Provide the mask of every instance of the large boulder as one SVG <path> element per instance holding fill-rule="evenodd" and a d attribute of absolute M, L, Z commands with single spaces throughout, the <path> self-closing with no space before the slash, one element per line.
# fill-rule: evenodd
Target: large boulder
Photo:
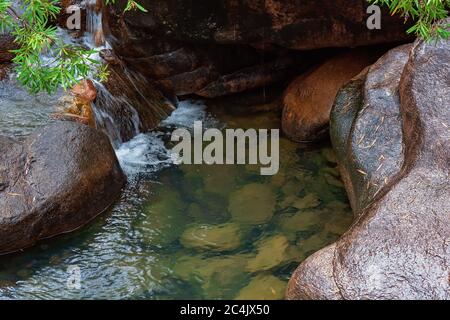
<path fill-rule="evenodd" d="M 341 167 L 357 218 L 351 228 L 340 240 L 315 254 L 302 263 L 291 278 L 287 292 L 288 299 L 450 299 L 449 271 L 450 267 L 450 204 L 448 200 L 450 196 L 450 41 L 425 42 L 419 39 L 411 49 L 407 46 L 398 48 L 384 56 L 369 70 L 365 79 L 363 75 L 342 91 L 334 110 L 336 116 L 331 131 L 340 136 L 333 139 L 339 155 Z M 346 157 L 342 151 L 346 149 L 350 154 Z M 340 125 L 340 117 L 346 124 Z M 363 181 L 367 189 L 362 188 Z"/>
<path fill-rule="evenodd" d="M 400 101 L 398 88 L 401 74 L 408 60 L 412 45 L 408 44 L 396 48 L 390 51 L 374 64 L 359 75 L 341 90 L 336 99 L 330 123 L 332 141 L 340 166 L 341 176 L 345 182 L 350 201 L 354 212 L 358 213 L 372 201 L 374 197 L 400 170 L 404 160 L 403 151 L 401 114 L 400 113 Z"/>
<path fill-rule="evenodd" d="M 330 113 L 337 93 L 340 88 L 365 68 L 376 60 L 380 55 L 378 50 L 360 49 L 356 49 L 342 53 L 327 60 L 309 72 L 296 78 L 287 88 L 283 98 L 283 104 L 282 127 L 284 133 L 292 140 L 301 142 L 317 140 L 328 136 L 328 126 L 330 119 Z"/>
<path fill-rule="evenodd" d="M 106 135 L 85 125 L 72 122 L 56 122 L 30 135 L 23 143 L 6 137 L 0 137 L 0 255 L 31 246 L 39 240 L 74 230 L 85 224 L 108 208 L 119 195 L 126 180 L 117 160 L 115 153 Z"/>
<path fill-rule="evenodd" d="M 269 85 L 303 71 L 305 61 L 311 63 L 311 58 L 306 59 L 298 50 L 304 50 L 334 47 L 351 47 L 402 41 L 410 37 L 405 32 L 407 27 L 402 20 L 382 11 L 382 30 L 368 30 L 366 22 L 369 16 L 366 12 L 368 4 L 366 0 L 313 1 L 283 0 L 258 1 L 210 0 L 197 4 L 189 0 L 171 0 L 167 1 L 147 0 L 139 1 L 149 12 L 133 11 L 123 13 L 127 0 L 118 0 L 115 5 L 104 7 L 103 20 L 107 39 L 115 51 L 130 67 L 146 76 L 160 81 L 161 89 L 180 95 L 197 94 L 206 97 L 231 94 Z M 290 60 L 284 60 L 286 54 Z"/>

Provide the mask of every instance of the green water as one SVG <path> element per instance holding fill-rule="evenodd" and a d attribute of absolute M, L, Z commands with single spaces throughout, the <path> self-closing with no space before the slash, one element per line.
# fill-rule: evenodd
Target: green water
<path fill-rule="evenodd" d="M 274 176 L 261 176 L 257 166 L 233 165 L 221 166 L 193 165 L 171 166 L 157 170 L 158 154 L 163 148 L 162 142 L 145 149 L 145 143 L 155 143 L 155 135 L 139 136 L 141 144 L 131 142 L 127 155 L 137 160 L 131 165 L 133 176 L 116 205 L 89 225 L 74 233 L 41 242 L 36 246 L 21 253 L 0 257 L 0 299 L 19 298 L 164 299 L 282 299 L 288 279 L 299 263 L 312 253 L 335 241 L 350 225 L 352 216 L 331 149 L 327 144 L 313 148 L 293 143 L 282 137 L 280 144 L 280 172 Z M 215 106 L 208 110 L 216 122 L 229 127 L 252 128 L 279 128 L 279 116 L 278 112 L 250 113 L 240 109 Z M 81 274 L 81 289 L 67 287 L 70 266 L 77 266 Z"/>

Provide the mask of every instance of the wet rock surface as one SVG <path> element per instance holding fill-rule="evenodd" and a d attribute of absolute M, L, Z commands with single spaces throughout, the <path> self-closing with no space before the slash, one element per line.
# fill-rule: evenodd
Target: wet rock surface
<path fill-rule="evenodd" d="M 333 47 L 351 47 L 403 41 L 410 37 L 405 34 L 406 27 L 401 19 L 382 12 L 383 30 L 369 30 L 366 25 L 366 21 L 369 16 L 366 12 L 367 2 L 362 0 L 313 2 L 307 1 L 247 1 L 243 3 L 227 0 L 218 0 L 210 1 L 199 6 L 193 6 L 191 1 L 165 1 L 145 0 L 140 2 L 149 12 L 132 11 L 122 14 L 127 1 L 120 0 L 113 6 L 105 7 L 103 11 L 106 38 L 114 50 L 128 66 L 150 78 L 158 81 L 161 90 L 180 95 L 197 94 L 204 97 L 216 97 L 242 92 L 283 80 L 287 80 L 294 75 L 304 71 L 306 61 L 310 66 L 316 60 L 297 50 L 319 49 Z"/>
<path fill-rule="evenodd" d="M 124 15 L 122 21 L 118 21 L 112 24 L 113 34 L 120 30 L 131 35 L 139 35 L 148 39 L 160 36 L 176 42 L 238 44 L 249 44 L 258 47 L 275 45 L 293 49 L 313 49 L 327 47 L 348 47 L 397 41 L 408 38 L 404 32 L 406 27 L 401 19 L 383 12 L 383 30 L 369 30 L 366 25 L 367 13 L 366 15 L 367 2 L 362 0 L 316 1 L 258 1 L 252 0 L 242 3 L 226 0 L 216 0 L 203 3 L 201 7 L 193 6 L 191 1 L 183 0 L 173 0 L 162 3 L 154 0 L 143 0 L 142 5 L 149 9 L 150 20 L 146 15 L 139 12 L 132 12 Z M 120 0 L 117 6 L 108 9 L 112 15 L 120 15 L 127 2 Z M 146 34 L 138 32 L 143 30 L 152 31 Z M 139 37 L 133 39 L 140 42 Z M 127 40 L 132 40 L 130 35 Z"/>
<path fill-rule="evenodd" d="M 400 76 L 408 60 L 410 50 L 412 45 L 404 45 L 389 51 L 385 56 L 363 72 L 350 83 L 342 89 L 337 97 L 332 114 L 330 127 L 332 140 L 340 166 L 341 175 L 345 183 L 354 212 L 358 213 L 373 200 L 374 196 L 399 172 L 404 160 L 402 137 L 403 139 L 400 106 L 400 100 L 398 88 L 400 81 Z"/>
<path fill-rule="evenodd" d="M 14 42 L 14 37 L 10 35 L 6 34 L 0 34 L 0 64 L 7 63 L 12 62 L 10 61 L 14 58 L 14 54 L 9 51 L 11 50 L 18 49 Z"/>
<path fill-rule="evenodd" d="M 8 34 L 0 34 L 0 81 L 6 79 L 11 69 L 11 61 L 14 57 L 14 54 L 9 51 L 11 50 L 17 49 L 17 45 L 15 45 L 13 36 L 12 36 Z"/>
<path fill-rule="evenodd" d="M 108 208 L 119 195 L 125 179 L 109 140 L 104 134 L 87 126 L 71 122 L 62 122 L 58 121 L 37 131 L 22 142 L 0 136 L 0 206 L 2 210 L 0 214 L 0 254 L 16 251 L 33 245 L 39 240 L 77 229 Z"/>
<path fill-rule="evenodd" d="M 97 94 L 95 102 L 96 109 L 100 112 L 106 112 L 111 115 L 112 119 L 106 119 L 102 122 L 97 122 L 98 127 L 105 131 L 115 141 L 125 142 L 129 140 L 139 132 L 147 132 L 157 127 L 161 120 L 166 119 L 175 108 L 172 102 L 166 98 L 152 81 L 150 81 L 141 74 L 128 69 L 118 57 L 109 50 L 103 50 L 101 53 L 102 58 L 108 63 L 109 78 L 104 84 L 97 84 Z M 118 130 L 120 136 L 115 136 Z"/>
<path fill-rule="evenodd" d="M 390 52 L 372 66 L 364 80 L 364 75 L 342 90 L 335 108 L 334 138 L 346 183 L 357 218 L 351 228 L 340 240 L 315 254 L 302 263 L 291 278 L 287 293 L 289 299 L 450 299 L 449 269 L 450 209 L 449 203 L 450 125 L 450 41 L 432 42 L 417 41 L 412 47 L 401 47 Z M 344 157 L 343 146 L 351 149 L 352 155 L 356 158 L 354 164 Z M 371 162 L 382 154 L 385 160 L 384 168 Z M 362 149 L 357 142 L 361 140 L 371 144 L 378 135 L 382 139 Z M 363 191 L 359 185 L 363 182 L 374 185 Z M 366 140 L 360 136 L 364 131 L 369 135 Z M 383 116 L 388 123 L 380 122 Z M 356 179 L 358 174 L 365 176 Z"/>

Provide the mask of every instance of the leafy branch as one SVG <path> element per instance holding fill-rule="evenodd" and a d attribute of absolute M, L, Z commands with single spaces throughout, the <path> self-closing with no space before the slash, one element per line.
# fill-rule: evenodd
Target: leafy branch
<path fill-rule="evenodd" d="M 93 55 L 99 52 L 77 45 L 64 43 L 57 34 L 58 28 L 49 22 L 57 18 L 61 10 L 56 0 L 23 0 L 17 12 L 10 0 L 0 0 L 0 33 L 11 33 L 18 48 L 10 51 L 16 55 L 12 60 L 15 66 L 17 78 L 21 85 L 26 86 L 33 93 L 44 91 L 52 94 L 60 87 L 66 90 L 74 85 L 80 80 L 86 78 L 95 73 L 100 80 L 105 80 L 107 76 L 106 68 L 100 65 L 99 61 L 93 59 Z M 134 10 L 147 11 L 141 5 L 132 0 L 128 0 L 125 11 Z M 106 0 L 106 4 L 115 2 L 115 0 Z"/>
<path fill-rule="evenodd" d="M 450 24 L 446 23 L 439 23 L 439 21 L 448 17 L 450 8 L 450 0 L 367 0 L 372 3 L 387 6 L 392 14 L 399 14 L 407 20 L 412 19 L 415 23 L 406 31 L 411 34 L 415 34 L 420 37 L 427 40 L 434 38 L 448 38 L 450 34 L 449 28 Z"/>

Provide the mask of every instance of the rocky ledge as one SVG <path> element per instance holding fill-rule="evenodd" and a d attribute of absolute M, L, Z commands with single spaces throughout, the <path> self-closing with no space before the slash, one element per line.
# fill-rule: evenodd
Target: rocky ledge
<path fill-rule="evenodd" d="M 288 81 L 315 63 L 322 56 L 316 52 L 308 55 L 305 50 L 339 47 L 352 47 L 391 43 L 411 39 L 405 31 L 408 27 L 401 18 L 391 15 L 384 9 L 382 13 L 383 30 L 368 30 L 366 23 L 369 16 L 366 12 L 369 4 L 366 0 L 323 0 L 309 1 L 287 0 L 248 1 L 220 0 L 205 1 L 201 6 L 193 6 L 192 0 L 171 0 L 167 1 L 145 0 L 139 1 L 149 12 L 130 11 L 123 15 L 127 0 L 117 0 L 116 5 L 103 7 L 105 35 L 113 50 L 132 69 L 155 81 L 155 85 L 167 96 L 195 94 L 207 98 L 229 95 L 267 86 L 277 82 Z"/>
<path fill-rule="evenodd" d="M 426 42 L 418 40 L 414 44 L 399 47 L 387 53 L 376 63 L 344 87 L 339 93 L 332 112 L 331 133 L 334 146 L 338 154 L 341 171 L 356 217 L 354 224 L 340 240 L 313 255 L 300 265 L 290 280 L 287 292 L 287 299 L 450 299 L 449 273 L 450 269 L 450 185 L 449 181 L 450 167 L 450 41 Z"/>
<path fill-rule="evenodd" d="M 107 136 L 97 130 L 78 123 L 58 121 L 37 131 L 23 142 L 0 136 L 0 209 L 0 254 L 16 251 L 30 246 L 39 240 L 71 231 L 80 227 L 108 208 L 119 195 L 126 180 Z"/>

